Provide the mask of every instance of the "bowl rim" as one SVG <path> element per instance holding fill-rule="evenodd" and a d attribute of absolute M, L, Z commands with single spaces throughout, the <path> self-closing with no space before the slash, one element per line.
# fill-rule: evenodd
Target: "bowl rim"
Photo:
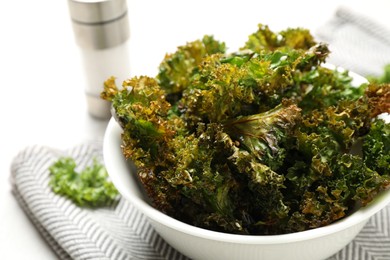
<path fill-rule="evenodd" d="M 342 231 L 351 227 L 367 221 L 372 216 L 381 210 L 389 204 L 390 206 L 390 189 L 382 192 L 376 196 L 374 200 L 366 206 L 359 209 L 354 213 L 326 226 L 303 231 L 276 235 L 244 235 L 219 232 L 205 229 L 188 224 L 169 216 L 154 208 L 142 199 L 136 196 L 131 196 L 127 186 L 120 178 L 121 171 L 117 171 L 118 165 L 114 163 L 116 155 L 118 160 L 122 160 L 123 165 L 126 165 L 126 161 L 122 153 L 120 146 L 121 142 L 120 137 L 122 130 L 113 117 L 109 122 L 104 136 L 103 145 L 103 154 L 108 174 L 121 195 L 145 215 L 153 221 L 186 234 L 205 239 L 236 244 L 258 245 L 262 244 L 267 245 L 298 242 L 327 236 Z M 137 177 L 136 175 L 131 178 Z"/>

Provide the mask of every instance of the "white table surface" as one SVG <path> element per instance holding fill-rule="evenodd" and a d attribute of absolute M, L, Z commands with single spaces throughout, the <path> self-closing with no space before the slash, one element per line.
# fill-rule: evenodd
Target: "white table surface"
<path fill-rule="evenodd" d="M 0 259 L 57 259 L 54 254 L 44 241 L 21 209 L 12 195 L 9 179 L 11 160 L 25 147 L 36 144 L 61 149 L 69 148 L 86 140 L 102 139 L 107 122 L 91 118 L 86 111 L 84 96 L 84 78 L 78 50 L 74 40 L 66 1 L 40 0 L 3 1 L 0 8 L 0 121 Z M 131 34 L 130 43 L 131 75 L 156 75 L 157 67 L 166 52 L 173 52 L 178 45 L 200 38 L 205 34 L 213 34 L 217 39 L 225 41 L 230 50 L 234 51 L 246 41 L 248 35 L 256 30 L 258 23 L 268 24 L 273 30 L 281 30 L 290 27 L 304 27 L 314 31 L 330 19 L 338 6 L 343 5 L 356 10 L 385 24 L 390 10 L 390 0 L 373 0 L 369 1 L 349 0 L 314 1 L 308 0 L 284 1 L 275 0 L 271 1 L 218 1 L 206 0 L 190 1 L 168 0 L 164 1 L 136 0 L 128 0 Z"/>

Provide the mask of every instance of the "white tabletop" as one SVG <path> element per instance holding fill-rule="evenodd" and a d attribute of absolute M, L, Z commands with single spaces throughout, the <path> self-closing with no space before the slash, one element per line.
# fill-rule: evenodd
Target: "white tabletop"
<path fill-rule="evenodd" d="M 4 1 L 0 8 L 0 82 L 1 88 L 0 115 L 1 122 L 0 148 L 0 259 L 56 259 L 56 257 L 40 236 L 12 196 L 9 178 L 11 161 L 24 147 L 36 144 L 61 149 L 69 148 L 86 140 L 102 139 L 107 122 L 91 118 L 86 111 L 83 70 L 80 61 L 78 49 L 75 43 L 66 1 L 38 0 Z M 304 27 L 314 31 L 330 19 L 338 6 L 343 5 L 354 9 L 384 23 L 390 10 L 390 1 L 386 0 L 359 1 L 355 0 L 337 0 L 319 2 L 308 0 L 284 1 L 277 0 L 269 1 L 216 1 L 206 0 L 190 1 L 168 0 L 164 1 L 136 0 L 128 0 L 131 36 L 130 41 L 131 76 L 138 75 L 155 75 L 159 64 L 166 52 L 173 52 L 178 45 L 200 38 L 205 34 L 213 34 L 217 39 L 225 41 L 230 50 L 234 51 L 245 42 L 249 34 L 256 31 L 258 23 L 268 24 L 273 30 L 281 30 L 290 27 Z"/>

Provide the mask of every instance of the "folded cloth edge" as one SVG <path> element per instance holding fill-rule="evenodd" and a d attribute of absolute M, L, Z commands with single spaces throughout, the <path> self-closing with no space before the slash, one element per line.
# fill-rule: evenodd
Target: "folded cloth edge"
<path fill-rule="evenodd" d="M 82 167 L 92 161 L 91 156 L 84 155 L 95 151 L 102 160 L 102 151 L 100 143 L 87 143 L 62 151 L 43 146 L 34 146 L 25 148 L 15 157 L 11 165 L 11 173 L 10 180 L 12 184 L 14 196 L 37 229 L 59 257 L 61 259 L 187 259 L 164 241 L 154 230 L 143 215 L 121 197 L 120 204 L 111 209 L 107 208 L 94 210 L 80 209 L 67 199 L 54 194 L 48 186 L 48 168 L 59 156 L 70 155 L 75 158 L 76 162 Z M 37 177 L 30 172 L 38 169 Z M 46 203 L 54 203 L 54 209 Z M 45 203 L 41 203 L 43 195 Z M 38 182 L 42 186 L 35 186 Z M 71 228 L 66 227 L 68 222 Z M 66 216 L 61 215 L 66 212 Z"/>
<path fill-rule="evenodd" d="M 59 258 L 64 260 L 71 259 L 72 259 L 69 255 L 57 242 L 44 227 L 40 223 L 29 209 L 26 203 L 18 190 L 16 186 L 13 186 L 12 192 L 14 196 L 18 202 L 20 206 L 27 216 L 32 223 L 36 228 L 40 234 L 49 245 L 54 252 Z"/>

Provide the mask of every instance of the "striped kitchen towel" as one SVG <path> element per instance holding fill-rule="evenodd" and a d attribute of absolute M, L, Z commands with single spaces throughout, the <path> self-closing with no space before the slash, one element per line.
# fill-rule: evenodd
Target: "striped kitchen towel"
<path fill-rule="evenodd" d="M 94 159 L 102 160 L 102 149 L 99 143 L 87 143 L 66 151 L 59 151 L 47 147 L 37 146 L 28 147 L 19 153 L 14 160 L 11 167 L 11 177 L 13 185 L 13 192 L 20 205 L 36 227 L 60 259 L 154 259 L 187 259 L 162 239 L 154 230 L 143 215 L 130 204 L 121 198 L 113 205 L 106 208 L 92 209 L 78 207 L 69 200 L 53 193 L 48 185 L 49 179 L 49 167 L 61 156 L 72 156 L 81 170 L 92 163 Z"/>
<path fill-rule="evenodd" d="M 345 7 L 341 7 L 335 11 L 335 15 L 315 32 L 316 38 L 320 41 L 328 43 L 331 53 L 327 61 L 328 62 L 355 72 L 363 76 L 378 76 L 382 74 L 384 66 L 390 63 L 390 27 L 379 23 L 371 18 L 350 8 Z"/>

